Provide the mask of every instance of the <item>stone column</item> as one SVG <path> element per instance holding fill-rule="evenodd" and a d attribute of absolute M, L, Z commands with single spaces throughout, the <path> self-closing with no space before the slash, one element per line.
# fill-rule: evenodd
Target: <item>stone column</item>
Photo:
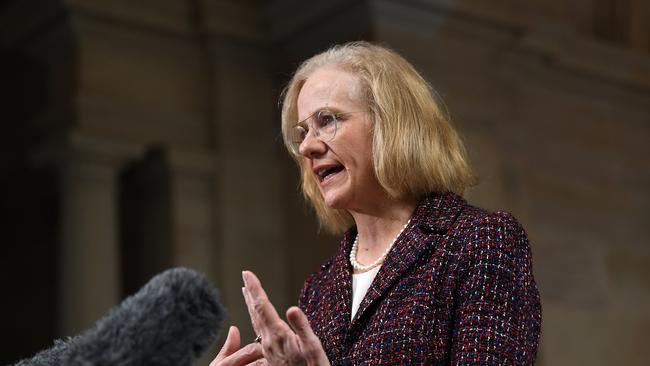
<path fill-rule="evenodd" d="M 243 339 L 253 339 L 249 317 L 241 293 L 241 270 L 251 270 L 258 274 L 269 296 L 281 314 L 290 305 L 296 303 L 297 294 L 287 292 L 287 280 L 290 270 L 287 260 L 285 195 L 286 177 L 283 161 L 279 157 L 279 122 L 274 111 L 274 97 L 272 91 L 272 79 L 264 64 L 269 54 L 262 49 L 242 43 L 216 40 L 210 44 L 214 77 L 214 126 L 218 160 L 217 184 L 218 198 L 216 207 L 219 220 L 218 245 L 218 257 L 215 261 L 219 268 L 222 290 L 232 323 L 241 327 Z"/>
<path fill-rule="evenodd" d="M 171 191 L 172 255 L 173 264 L 177 266 L 186 266 L 205 273 L 214 283 L 218 278 L 218 265 L 221 261 L 217 257 L 216 226 L 215 207 L 216 183 L 215 170 L 216 164 L 214 154 L 208 151 L 199 152 L 195 151 L 169 150 L 170 178 Z"/>
<path fill-rule="evenodd" d="M 119 254 L 118 245 L 119 237 L 117 215 L 117 173 L 124 160 L 124 149 L 108 142 L 74 135 L 61 158 L 61 200 L 62 216 L 61 231 L 62 239 L 61 248 L 60 309 L 61 313 L 59 330 L 62 335 L 70 335 L 75 334 L 89 326 L 120 300 Z"/>

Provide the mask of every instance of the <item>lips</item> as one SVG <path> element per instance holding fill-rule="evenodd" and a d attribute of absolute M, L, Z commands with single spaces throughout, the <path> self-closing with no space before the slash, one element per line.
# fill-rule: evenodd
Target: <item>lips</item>
<path fill-rule="evenodd" d="M 320 182 L 323 182 L 340 172 L 345 168 L 339 164 L 329 164 L 327 165 L 321 165 L 313 168 L 313 171 L 319 179 Z"/>

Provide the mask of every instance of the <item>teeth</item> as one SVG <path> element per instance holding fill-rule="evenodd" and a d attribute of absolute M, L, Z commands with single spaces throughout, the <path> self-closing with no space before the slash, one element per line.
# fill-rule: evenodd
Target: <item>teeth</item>
<path fill-rule="evenodd" d="M 320 170 L 318 173 L 319 178 L 322 180 L 323 180 L 332 175 L 336 173 L 336 167 L 331 167 Z"/>

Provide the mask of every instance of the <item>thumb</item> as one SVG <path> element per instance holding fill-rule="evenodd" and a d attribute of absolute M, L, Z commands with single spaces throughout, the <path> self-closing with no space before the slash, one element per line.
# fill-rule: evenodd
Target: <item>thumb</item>
<path fill-rule="evenodd" d="M 305 314 L 297 307 L 293 306 L 287 310 L 286 316 L 289 323 L 296 334 L 302 339 L 308 339 L 315 336 L 308 321 Z"/>
<path fill-rule="evenodd" d="M 237 327 L 231 326 L 229 329 L 226 341 L 225 342 L 218 354 L 212 363 L 218 362 L 236 352 L 240 347 L 240 333 Z"/>
<path fill-rule="evenodd" d="M 327 357 L 320 341 L 313 331 L 306 316 L 299 308 L 294 306 L 288 309 L 286 314 L 288 322 L 300 340 L 301 342 L 304 354 L 310 364 L 329 364 Z"/>

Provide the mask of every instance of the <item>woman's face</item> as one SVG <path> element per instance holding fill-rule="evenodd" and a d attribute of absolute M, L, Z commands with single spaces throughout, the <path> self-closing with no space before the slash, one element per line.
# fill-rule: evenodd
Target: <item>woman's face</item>
<path fill-rule="evenodd" d="M 356 75 L 333 67 L 326 66 L 316 70 L 306 81 L 299 94 L 297 102 L 298 120 L 302 121 L 324 109 L 337 113 L 341 113 L 334 138 L 330 139 L 315 136 L 312 125 L 299 147 L 299 152 L 305 160 L 305 168 L 310 169 L 319 187 L 327 207 L 360 212 L 380 203 L 380 199 L 386 196 L 374 173 L 372 150 L 372 121 L 368 108 L 359 96 L 360 84 Z"/>

